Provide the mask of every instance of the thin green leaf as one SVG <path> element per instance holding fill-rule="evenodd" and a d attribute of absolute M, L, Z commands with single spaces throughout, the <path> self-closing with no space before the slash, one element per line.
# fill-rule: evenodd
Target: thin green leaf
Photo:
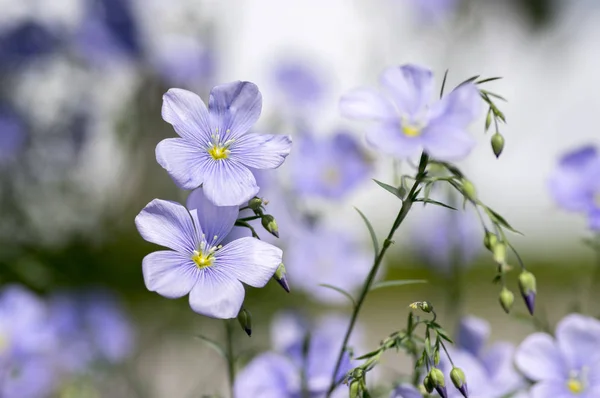
<path fill-rule="evenodd" d="M 225 358 L 226 360 L 227 356 L 223 348 L 218 343 L 211 339 L 205 336 L 201 335 L 197 335 L 193 337 L 195 337 L 200 340 L 204 342 L 204 343 L 215 351 L 224 358 Z"/>
<path fill-rule="evenodd" d="M 361 360 L 369 358 L 379 353 L 380 351 L 380 349 L 379 349 L 372 351 L 356 358 L 353 359 L 360 360 Z"/>
<path fill-rule="evenodd" d="M 414 284 L 428 283 L 428 281 L 426 280 L 418 279 L 412 279 L 408 280 L 397 280 L 385 281 L 379 282 L 374 284 L 369 291 L 373 291 L 374 290 L 388 287 L 401 286 L 409 285 Z"/>
<path fill-rule="evenodd" d="M 480 80 L 475 83 L 479 84 L 483 84 L 489 82 L 499 80 L 503 78 L 501 77 L 490 77 L 492 78 L 487 78 Z"/>
<path fill-rule="evenodd" d="M 349 299 L 352 303 L 354 308 L 355 306 L 356 308 L 356 303 L 354 299 L 351 294 L 346 291 L 345 290 L 335 286 L 328 284 L 319 284 L 319 286 L 320 286 L 331 289 L 343 295 Z"/>
<path fill-rule="evenodd" d="M 459 84 L 456 88 L 460 87 L 461 86 L 472 82 L 476 80 L 481 76 L 479 75 L 477 75 L 467 79 Z"/>
<path fill-rule="evenodd" d="M 492 209 L 488 207 L 487 210 L 493 221 L 497 223 L 511 231 L 521 235 L 523 235 L 522 233 L 515 229 L 499 214 Z"/>
<path fill-rule="evenodd" d="M 448 73 L 449 73 L 449 69 L 446 69 L 443 79 L 440 92 L 440 98 L 444 97 L 443 96 L 444 91 L 447 79 Z"/>
<path fill-rule="evenodd" d="M 458 209 L 438 201 L 427 198 L 420 198 L 418 199 L 417 199 L 413 202 L 422 202 L 426 204 L 432 204 L 444 207 L 449 209 L 456 210 Z"/>
<path fill-rule="evenodd" d="M 367 218 L 359 209 L 355 207 L 355 209 L 359 214 L 365 223 L 368 229 L 372 242 L 374 249 L 374 256 L 377 257 L 379 249 L 379 245 L 377 237 L 375 232 L 370 222 Z"/>
<path fill-rule="evenodd" d="M 373 179 L 374 182 L 387 191 L 391 193 L 395 196 L 402 200 L 404 198 L 402 198 L 400 190 L 398 188 L 388 184 L 382 182 L 375 179 Z"/>
<path fill-rule="evenodd" d="M 495 93 L 484 90 L 481 90 L 486 93 L 486 95 L 493 97 L 505 102 L 508 102 L 506 98 L 502 97 L 501 95 L 495 94 Z"/>
<path fill-rule="evenodd" d="M 436 330 L 438 336 L 452 344 L 454 344 L 453 340 L 452 340 L 444 329 L 438 328 Z"/>

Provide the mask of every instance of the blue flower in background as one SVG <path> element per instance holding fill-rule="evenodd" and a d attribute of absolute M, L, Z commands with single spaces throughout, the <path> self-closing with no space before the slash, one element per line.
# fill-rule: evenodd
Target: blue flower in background
<path fill-rule="evenodd" d="M 390 67 L 381 74 L 380 82 L 387 96 L 374 89 L 366 88 L 356 89 L 343 96 L 340 101 L 340 111 L 346 117 L 363 120 L 372 120 L 376 122 L 367 132 L 367 141 L 376 149 L 401 159 L 415 157 L 423 150 L 435 159 L 452 161 L 459 160 L 467 156 L 476 143 L 467 131 L 467 127 L 479 114 L 482 102 L 477 88 L 472 84 L 463 84 L 438 101 L 431 103 L 434 85 L 433 75 L 430 70 L 416 65 L 405 65 L 400 67 Z"/>
<path fill-rule="evenodd" d="M 571 314 L 562 319 L 556 327 L 555 338 L 545 333 L 535 333 L 526 338 L 518 348 L 515 357 L 516 366 L 524 375 L 535 383 L 530 390 L 530 398 L 592 398 L 600 396 L 600 322 L 596 319 L 577 314 Z"/>
<path fill-rule="evenodd" d="M 210 94 L 208 110 L 201 99 L 196 94 L 180 89 L 171 89 L 163 96 L 162 118 L 172 125 L 181 138 L 172 138 L 161 141 L 156 148 L 157 161 L 169 174 L 180 188 L 193 189 L 202 185 L 206 197 L 217 206 L 236 206 L 246 202 L 258 193 L 259 188 L 250 169 L 270 169 L 279 167 L 283 162 L 291 150 L 291 137 L 281 135 L 253 134 L 248 132 L 260 116 L 262 105 L 262 97 L 257 86 L 252 83 L 238 81 L 214 87 Z"/>
<path fill-rule="evenodd" d="M 178 298 L 189 294 L 190 307 L 198 313 L 215 318 L 237 318 L 245 293 L 242 282 L 254 287 L 263 287 L 271 278 L 282 261 L 282 252 L 279 248 L 254 238 L 248 237 L 237 239 L 223 246 L 219 245 L 232 229 L 239 213 L 238 206 L 228 206 L 218 207 L 209 202 L 200 188 L 189 194 L 186 208 L 177 203 L 156 199 L 149 203 L 135 219 L 137 229 L 145 240 L 166 247 L 172 250 L 152 252 L 143 259 L 144 280 L 148 289 L 168 298 Z"/>
<path fill-rule="evenodd" d="M 0 166 L 14 161 L 18 156 L 25 144 L 26 137 L 25 128 L 21 119 L 10 109 L 4 106 L 0 105 Z"/>
<path fill-rule="evenodd" d="M 600 154 L 595 146 L 585 146 L 566 154 L 561 158 L 549 181 L 549 187 L 551 194 L 558 205 L 564 209 L 569 211 L 582 213 L 587 216 L 590 229 L 600 232 L 600 177 Z"/>
<path fill-rule="evenodd" d="M 286 252 L 286 267 L 290 283 L 294 288 L 298 288 L 308 293 L 310 297 L 326 303 L 347 304 L 347 298 L 335 291 L 318 284 L 330 284 L 348 291 L 352 292 L 361 286 L 372 264 L 372 256 L 361 244 L 361 240 L 346 230 L 336 229 L 318 225 L 312 228 L 305 229 L 303 233 L 296 236 Z"/>
<path fill-rule="evenodd" d="M 286 105 L 292 109 L 314 107 L 318 105 L 323 98 L 325 91 L 325 85 L 316 70 L 312 67 L 305 63 L 288 60 L 275 65 L 274 74 L 274 82 Z"/>
<path fill-rule="evenodd" d="M 415 7 L 419 14 L 420 19 L 426 22 L 436 23 L 441 21 L 455 10 L 460 5 L 460 0 L 410 0 L 413 6 Z"/>
<path fill-rule="evenodd" d="M 368 177 L 371 168 L 367 159 L 354 137 L 349 133 L 341 131 L 330 137 L 319 138 L 310 134 L 304 134 L 298 138 L 294 155 L 290 160 L 292 167 L 291 173 L 295 191 L 303 195 L 310 195 L 333 199 L 340 199 Z"/>
<path fill-rule="evenodd" d="M 7 30 L 0 31 L 0 70 L 8 68 L 20 67 L 41 57 L 50 54 L 57 48 L 60 43 L 60 39 L 57 34 L 38 22 L 30 21 L 25 21 Z"/>
<path fill-rule="evenodd" d="M 302 388 L 301 375 L 305 374 L 308 393 L 310 398 L 324 398 L 330 382 L 332 373 L 339 353 L 341 342 L 349 321 L 347 318 L 335 316 L 324 317 L 314 328 L 308 328 L 307 324 L 288 314 L 275 319 L 272 331 L 274 338 L 285 336 L 276 345 L 277 352 L 269 352 L 258 355 L 238 374 L 235 385 L 235 398 L 252 398 L 256 397 L 275 398 L 302 398 Z M 352 363 L 347 353 L 342 362 L 338 375 L 340 379 L 352 368 Z M 347 397 L 347 387 L 342 386 L 335 390 L 333 397 Z M 305 355 L 303 348 L 308 341 L 308 348 Z"/>
<path fill-rule="evenodd" d="M 184 36 L 173 36 L 164 40 L 164 44 L 159 48 L 154 56 L 154 63 L 157 70 L 161 77 L 170 85 L 193 87 L 203 83 L 205 84 L 212 79 L 215 69 L 215 52 L 210 48 L 201 44 L 199 41 L 192 37 Z"/>

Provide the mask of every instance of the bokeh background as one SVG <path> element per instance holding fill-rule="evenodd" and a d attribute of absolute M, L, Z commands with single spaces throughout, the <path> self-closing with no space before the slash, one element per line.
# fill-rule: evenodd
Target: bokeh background
<path fill-rule="evenodd" d="M 511 238 L 527 265 L 538 277 L 540 310 L 536 322 L 551 325 L 572 309 L 594 310 L 590 279 L 595 262 L 592 250 L 581 243 L 589 235 L 584 218 L 559 210 L 548 193 L 547 182 L 560 154 L 584 144 L 598 143 L 597 112 L 600 107 L 600 4 L 593 0 L 462 1 L 456 0 L 287 0 L 59 0 L 0 0 L 0 280 L 3 286 L 26 286 L 48 302 L 66 294 L 74 297 L 100 291 L 111 304 L 107 323 L 89 328 L 106 331 L 106 340 L 119 342 L 116 355 L 103 355 L 102 365 L 86 367 L 60 383 L 57 397 L 196 397 L 225 391 L 226 376 L 221 358 L 194 336 L 200 333 L 219 340 L 223 333 L 221 322 L 193 314 L 185 300 L 167 300 L 144 289 L 140 260 L 155 247 L 142 241 L 133 224 L 134 216 L 153 198 L 184 201 L 186 193 L 177 190 L 165 171 L 155 162 L 154 149 L 158 141 L 176 134 L 160 117 L 161 95 L 170 87 L 186 88 L 206 99 L 212 86 L 237 79 L 255 82 L 263 93 L 263 115 L 254 130 L 326 139 L 342 129 L 359 143 L 367 174 L 343 195 L 326 199 L 294 193 L 294 150 L 277 174 L 289 195 L 273 194 L 271 206 L 278 206 L 277 200 L 296 204 L 290 211 L 320 215 L 323 225 L 352 234 L 353 246 L 370 253 L 368 234 L 352 206 L 357 206 L 370 218 L 381 237 L 389 229 L 400 203 L 369 179 L 394 182 L 393 162 L 364 145 L 364 125 L 344 120 L 338 113 L 338 97 L 353 87 L 375 84 L 382 68 L 411 62 L 428 66 L 434 71 L 439 84 L 446 69 L 452 86 L 474 75 L 504 77 L 489 87 L 509 100 L 501 106 L 509 124 L 500 127 L 507 143 L 501 159 L 495 159 L 483 130 L 484 114 L 472 130 L 480 145 L 460 166 L 477 187 L 481 199 L 504 216 L 525 235 Z M 504 339 L 517 343 L 535 328 L 520 303 L 511 316 L 505 316 L 497 303 L 494 262 L 481 246 L 482 232 L 477 224 L 456 244 L 472 246 L 461 272 L 444 271 L 439 258 L 423 255 L 442 248 L 444 236 L 453 235 L 455 223 L 438 211 L 427 217 L 428 208 L 416 210 L 398 232 L 382 278 L 425 278 L 428 284 L 382 289 L 370 295 L 361 319 L 365 348 L 402 326 L 409 302 L 426 299 L 441 309 L 442 319 L 451 330 L 459 313 L 485 317 L 493 324 L 493 340 Z M 238 340 L 245 359 L 269 347 L 270 320 L 278 311 L 294 309 L 310 314 L 349 311 L 345 303 L 323 299 L 308 288 L 294 289 L 294 273 L 285 253 L 293 294 L 287 294 L 272 282 L 264 290 L 248 289 L 246 305 L 253 313 L 253 335 L 250 340 L 239 330 Z M 409 363 L 401 357 L 389 356 L 381 377 L 397 374 Z M 305 250 L 326 251 L 337 235 L 331 234 L 310 246 Z M 294 229 L 294 216 L 280 222 L 281 233 Z M 295 239 L 285 239 L 283 246 L 293 247 Z M 83 348 L 73 348 L 73 356 L 82 356 Z"/>

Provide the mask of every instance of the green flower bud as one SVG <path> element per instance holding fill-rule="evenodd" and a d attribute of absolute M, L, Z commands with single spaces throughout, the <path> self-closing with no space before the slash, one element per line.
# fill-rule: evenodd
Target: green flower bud
<path fill-rule="evenodd" d="M 252 328 L 251 322 L 251 314 L 247 309 L 243 308 L 242 308 L 239 313 L 237 317 L 239 323 L 242 328 L 247 334 L 250 337 L 252 332 L 251 328 Z"/>
<path fill-rule="evenodd" d="M 504 145 L 505 141 L 503 136 L 497 132 L 492 136 L 491 142 L 492 148 L 495 155 L 498 158 L 502 152 L 504 148 Z"/>
<path fill-rule="evenodd" d="M 436 366 L 438 366 L 440 361 L 440 354 L 439 350 L 436 350 L 433 357 L 435 367 Z"/>
<path fill-rule="evenodd" d="M 514 302 L 514 294 L 509 290 L 505 287 L 501 290 L 499 297 L 499 300 L 502 307 L 507 314 L 509 313 L 511 309 Z"/>
<path fill-rule="evenodd" d="M 462 185 L 463 191 L 467 199 L 474 201 L 477 199 L 476 191 L 475 187 L 471 181 L 464 179 L 462 181 Z"/>
<path fill-rule="evenodd" d="M 433 307 L 429 302 L 425 301 L 423 301 L 420 306 L 421 306 L 422 311 L 426 313 L 430 313 L 433 311 Z"/>
<path fill-rule="evenodd" d="M 463 397 L 468 398 L 468 392 L 466 378 L 464 372 L 460 368 L 454 367 L 453 368 L 450 373 L 450 377 L 454 385 L 461 393 Z"/>
<path fill-rule="evenodd" d="M 262 215 L 261 222 L 262 226 L 270 233 L 276 237 L 279 238 L 278 227 L 276 222 L 273 216 L 268 214 L 263 216 Z"/>
<path fill-rule="evenodd" d="M 428 375 L 424 378 L 423 385 L 424 387 L 427 392 L 428 393 L 432 393 L 434 389 L 434 386 L 431 379 L 429 375 Z"/>
<path fill-rule="evenodd" d="M 434 388 L 442 398 L 447 398 L 447 393 L 445 383 L 444 375 L 440 370 L 436 368 L 432 368 L 428 375 Z"/>
<path fill-rule="evenodd" d="M 536 288 L 536 278 L 531 272 L 527 271 L 523 271 L 519 276 L 519 286 L 521 294 L 531 315 L 533 315 L 535 306 L 535 300 L 537 291 Z"/>
<path fill-rule="evenodd" d="M 493 247 L 492 252 L 493 250 L 493 255 L 494 261 L 498 263 L 499 264 L 505 264 L 506 262 L 506 245 L 502 242 L 496 242 Z"/>
<path fill-rule="evenodd" d="M 286 269 L 283 263 L 281 263 L 273 276 L 273 277 L 285 291 L 289 293 L 290 292 L 290 288 L 286 277 Z"/>
<path fill-rule="evenodd" d="M 248 202 L 248 207 L 251 209 L 255 211 L 261 209 L 262 205 L 263 205 L 263 201 L 261 198 L 255 197 Z"/>
<path fill-rule="evenodd" d="M 493 249 L 496 244 L 498 240 L 496 235 L 494 233 L 487 231 L 484 237 L 484 246 L 489 250 L 493 252 Z"/>
<path fill-rule="evenodd" d="M 350 383 L 349 390 L 349 398 L 360 398 L 360 383 L 358 380 L 354 380 Z"/>
<path fill-rule="evenodd" d="M 487 132 L 491 124 L 492 120 L 492 109 L 490 108 L 487 113 L 485 124 L 485 132 Z"/>

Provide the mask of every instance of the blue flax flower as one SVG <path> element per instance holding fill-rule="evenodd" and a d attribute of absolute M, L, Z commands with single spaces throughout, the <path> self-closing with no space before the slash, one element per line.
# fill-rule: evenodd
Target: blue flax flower
<path fill-rule="evenodd" d="M 298 324 L 293 318 L 288 317 L 282 322 L 276 322 L 277 327 L 272 330 L 275 334 L 274 338 L 279 338 L 279 352 L 267 352 L 256 357 L 238 374 L 235 384 L 235 398 L 299 398 L 305 396 L 312 398 L 324 398 L 329 385 L 343 336 L 348 324 L 348 319 L 335 316 L 330 316 L 322 319 L 307 335 L 309 330 L 302 323 Z M 338 375 L 340 379 L 353 367 L 350 358 L 347 353 L 343 359 Z M 347 387 L 343 386 L 335 390 L 333 397 L 347 397 Z M 302 395 L 302 378 L 303 374 L 305 378 L 305 384 L 308 395 Z M 308 340 L 308 348 L 305 354 L 303 348 Z M 284 335 L 283 339 L 277 335 Z"/>
<path fill-rule="evenodd" d="M 257 194 L 260 190 L 250 169 L 270 169 L 279 167 L 291 150 L 291 138 L 283 135 L 252 134 L 247 132 L 260 117 L 262 105 L 262 98 L 257 86 L 252 83 L 238 81 L 214 87 L 211 92 L 207 109 L 200 97 L 191 92 L 180 89 L 170 89 L 163 97 L 162 115 L 164 120 L 172 125 L 181 138 L 166 139 L 159 143 L 156 149 L 156 157 L 158 162 L 169 174 L 180 188 L 193 189 L 202 185 L 206 197 L 217 206 L 236 206 L 244 203 Z"/>
<path fill-rule="evenodd" d="M 325 85 L 317 70 L 305 63 L 292 60 L 287 60 L 276 65 L 274 72 L 274 82 L 278 89 L 281 95 L 285 105 L 292 109 L 304 109 L 313 107 L 321 102 L 325 93 Z"/>
<path fill-rule="evenodd" d="M 592 230 L 600 231 L 600 177 L 600 155 L 596 147 L 592 146 L 586 146 L 565 154 L 560 160 L 558 166 L 551 177 L 549 183 L 550 192 L 557 204 L 566 210 L 585 214 L 588 219 L 589 226 Z"/>
<path fill-rule="evenodd" d="M 178 298 L 189 294 L 190 307 L 198 313 L 215 318 L 236 318 L 243 302 L 245 293 L 242 282 L 254 287 L 263 287 L 270 279 L 282 261 L 282 252 L 279 248 L 251 237 L 239 238 L 221 247 L 221 242 L 231 231 L 239 213 L 238 206 L 229 206 L 217 207 L 208 200 L 200 188 L 190 194 L 187 201 L 187 208 L 177 203 L 156 199 L 149 203 L 135 219 L 137 229 L 145 240 L 172 249 L 149 254 L 143 260 L 143 273 L 146 286 L 149 290 L 154 291 L 167 298 Z"/>
<path fill-rule="evenodd" d="M 431 102 L 434 86 L 433 73 L 428 69 L 414 65 L 405 65 L 398 67 L 390 67 L 381 74 L 380 81 L 385 93 L 369 88 L 356 89 L 343 96 L 340 101 L 340 111 L 346 117 L 365 120 L 372 120 L 376 122 L 367 132 L 367 141 L 376 149 L 401 159 L 415 157 L 423 150 L 436 159 L 452 161 L 461 159 L 467 156 L 476 143 L 467 131 L 467 126 L 478 116 L 481 106 L 481 101 L 478 90 L 474 84 L 464 84 L 458 87 L 439 101 Z"/>
<path fill-rule="evenodd" d="M 556 327 L 555 338 L 545 333 L 535 333 L 526 338 L 518 348 L 516 353 L 515 360 L 516 365 L 525 376 L 536 383 L 530 390 L 530 398 L 593 398 L 600 397 L 600 321 L 593 318 L 575 314 L 570 314 L 561 320 Z"/>
<path fill-rule="evenodd" d="M 332 136 L 319 139 L 311 134 L 302 135 L 299 139 L 295 153 L 290 160 L 292 164 L 292 180 L 297 192 L 304 195 L 310 195 L 333 199 L 340 199 L 367 177 L 371 169 L 365 155 L 361 150 L 356 140 L 349 132 L 341 131 Z"/>

